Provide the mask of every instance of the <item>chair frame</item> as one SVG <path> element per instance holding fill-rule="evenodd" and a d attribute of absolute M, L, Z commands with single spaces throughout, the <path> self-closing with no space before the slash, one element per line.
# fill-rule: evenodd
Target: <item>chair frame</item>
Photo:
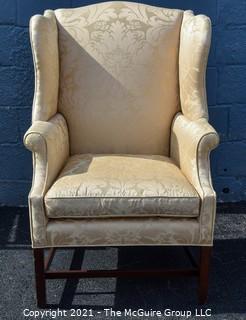
<path fill-rule="evenodd" d="M 212 248 L 211 246 L 200 246 L 200 260 L 198 264 L 186 245 L 184 248 L 192 266 L 192 268 L 186 269 L 181 268 L 171 269 L 128 269 L 106 270 L 85 270 L 81 269 L 77 270 L 51 270 L 50 266 L 54 257 L 57 247 L 50 248 L 47 258 L 45 258 L 45 248 L 39 248 L 33 249 L 34 257 L 36 284 L 37 304 L 39 308 L 46 308 L 46 280 L 51 279 L 95 278 L 122 277 L 128 278 L 133 277 L 133 278 L 148 277 L 166 278 L 177 277 L 196 277 L 198 280 L 198 293 L 199 303 L 203 304 L 207 301 L 208 293 L 208 286 L 210 263 Z"/>

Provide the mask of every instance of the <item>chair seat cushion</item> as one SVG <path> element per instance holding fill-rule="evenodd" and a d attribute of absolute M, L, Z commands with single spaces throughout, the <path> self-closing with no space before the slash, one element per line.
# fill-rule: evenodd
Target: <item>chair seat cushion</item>
<path fill-rule="evenodd" d="M 165 216 L 172 217 L 197 217 L 199 213 L 200 198 L 194 188 L 171 159 L 167 157 L 154 155 L 127 155 L 83 154 L 70 157 L 66 165 L 57 179 L 45 196 L 45 201 L 46 213 L 49 218 L 90 218 L 121 217 Z"/>

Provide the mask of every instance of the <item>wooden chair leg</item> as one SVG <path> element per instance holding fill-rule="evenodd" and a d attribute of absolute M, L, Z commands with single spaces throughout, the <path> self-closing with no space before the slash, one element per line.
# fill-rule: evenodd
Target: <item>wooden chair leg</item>
<path fill-rule="evenodd" d="M 200 304 L 204 304 L 207 300 L 208 294 L 208 284 L 209 274 L 210 260 L 212 251 L 212 247 L 206 246 L 202 247 L 201 246 L 200 257 L 199 276 L 199 302 Z"/>
<path fill-rule="evenodd" d="M 44 308 L 46 305 L 46 287 L 44 269 L 44 249 L 40 248 L 42 249 L 33 249 L 34 256 L 35 272 L 36 284 L 36 288 L 37 306 L 40 308 Z"/>
<path fill-rule="evenodd" d="M 46 285 L 45 281 L 48 274 L 50 278 L 69 278 L 68 271 L 64 273 L 59 274 L 59 272 L 54 272 L 46 271 L 46 277 L 45 274 L 44 249 L 33 249 L 34 256 L 35 270 L 36 286 L 37 306 L 40 308 L 46 308 Z M 199 277 L 199 288 L 198 292 L 199 296 L 199 303 L 203 305 L 206 301 L 208 296 L 208 286 L 209 270 L 212 247 L 206 246 L 202 246 L 200 252 Z M 81 277 L 83 272 L 84 277 L 85 276 L 84 271 L 77 271 L 78 275 L 75 276 Z M 75 272 L 70 271 L 73 277 Z M 66 273 L 66 276 L 63 275 Z M 100 275 L 101 277 L 104 275 Z"/>

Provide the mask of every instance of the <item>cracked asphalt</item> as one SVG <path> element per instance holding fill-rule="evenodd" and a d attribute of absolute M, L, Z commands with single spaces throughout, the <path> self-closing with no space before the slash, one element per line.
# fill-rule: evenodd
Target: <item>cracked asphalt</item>
<path fill-rule="evenodd" d="M 203 319 L 194 316 L 196 308 L 201 309 L 197 302 L 197 281 L 191 278 L 177 279 L 120 279 L 110 278 L 108 279 L 55 280 L 47 281 L 48 310 L 50 314 L 42 317 L 45 319 L 151 319 L 188 319 L 185 316 L 155 316 L 151 317 L 141 316 L 130 316 L 106 317 L 104 309 L 109 308 L 124 313 L 124 309 L 162 310 L 169 309 L 176 311 L 184 311 L 189 310 L 193 313 L 189 319 Z M 206 318 L 220 320 L 246 320 L 246 203 L 219 205 L 216 223 L 215 238 L 211 271 L 208 302 L 202 309 L 211 309 L 212 316 Z M 5 320 L 34 319 L 34 317 L 24 316 L 23 310 L 40 311 L 36 306 L 33 263 L 29 232 L 28 208 L 14 208 L 0 207 L 0 319 Z M 161 247 L 127 247 L 121 248 L 112 247 L 108 248 L 94 248 L 70 250 L 58 250 L 52 265 L 57 268 L 65 267 L 84 268 L 97 268 L 140 267 L 185 266 L 189 265 L 183 248 Z M 58 307 L 71 315 L 70 309 L 92 309 L 93 317 L 71 316 L 51 316 Z M 197 249 L 193 248 L 193 254 L 197 255 Z"/>

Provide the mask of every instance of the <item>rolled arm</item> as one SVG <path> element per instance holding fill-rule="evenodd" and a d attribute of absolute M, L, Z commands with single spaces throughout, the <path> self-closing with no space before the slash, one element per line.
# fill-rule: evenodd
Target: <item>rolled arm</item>
<path fill-rule="evenodd" d="M 43 204 L 43 199 L 45 194 L 54 181 L 69 155 L 69 144 L 68 131 L 65 119 L 62 115 L 58 113 L 48 121 L 35 121 L 26 133 L 24 137 L 24 144 L 33 154 L 33 181 L 31 190 L 29 196 L 30 219 L 31 223 L 32 239 L 36 245 L 45 243 L 45 233 L 47 221 Z"/>
<path fill-rule="evenodd" d="M 171 136 L 171 156 L 197 191 L 201 199 L 200 221 L 201 233 L 201 242 L 208 244 L 212 243 L 213 230 L 216 204 L 216 195 L 212 185 L 211 178 L 209 155 L 211 150 L 217 146 L 219 142 L 219 137 L 217 133 L 204 117 L 193 121 L 189 119 L 182 114 L 178 114 L 175 118 L 173 122 Z"/>

